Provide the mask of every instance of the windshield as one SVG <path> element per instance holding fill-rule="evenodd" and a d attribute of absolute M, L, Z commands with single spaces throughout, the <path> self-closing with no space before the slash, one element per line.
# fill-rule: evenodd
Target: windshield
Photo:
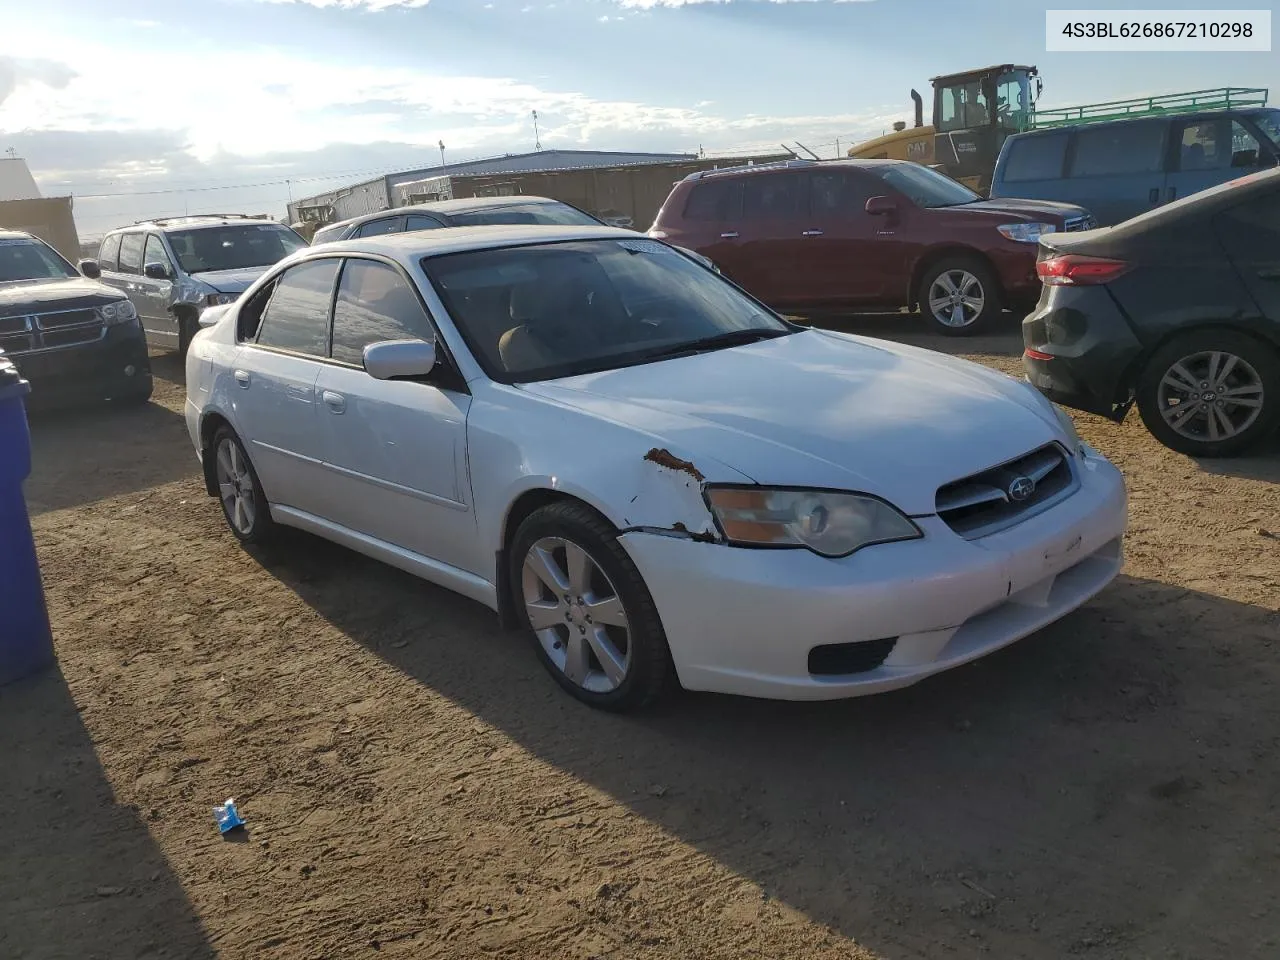
<path fill-rule="evenodd" d="M 1280 110 L 1272 109 L 1249 115 L 1274 146 L 1280 147 Z"/>
<path fill-rule="evenodd" d="M 889 185 L 907 196 L 918 206 L 928 208 L 955 206 L 982 200 L 981 196 L 969 188 L 939 172 L 914 163 L 904 162 L 870 168 L 871 172 Z"/>
<path fill-rule="evenodd" d="M 717 337 L 744 342 L 791 333 L 798 329 L 773 315 L 725 281 L 660 242 L 639 238 L 566 242 L 474 251 L 424 259 L 423 267 L 478 361 L 492 379 L 507 383 L 540 380 L 654 361 L 681 352 L 732 344 L 700 344 Z"/>
<path fill-rule="evenodd" d="M 0 239 L 0 283 L 48 279 L 60 279 L 79 275 L 71 265 L 48 246 L 38 241 L 23 239 Z"/>
<path fill-rule="evenodd" d="M 600 225 L 599 220 L 571 206 L 558 204 L 524 204 L 496 207 L 451 215 L 450 220 L 455 226 L 511 224 L 567 225 L 571 226 Z"/>
<path fill-rule="evenodd" d="M 306 246 L 306 242 L 294 232 L 278 224 L 266 223 L 254 223 L 223 226 L 171 232 L 167 235 L 171 246 L 183 270 L 190 274 L 205 272 L 270 266 L 291 253 Z"/>

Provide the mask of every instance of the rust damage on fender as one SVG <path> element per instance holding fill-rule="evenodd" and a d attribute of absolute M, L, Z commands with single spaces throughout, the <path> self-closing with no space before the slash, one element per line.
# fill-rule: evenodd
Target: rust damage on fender
<path fill-rule="evenodd" d="M 685 535 L 690 539 L 696 542 L 705 543 L 714 543 L 718 542 L 718 538 L 716 534 L 713 530 L 707 530 L 700 533 L 691 532 L 684 523 L 677 521 L 671 528 L 674 532 Z"/>
<path fill-rule="evenodd" d="M 643 460 L 674 471 L 686 473 L 699 483 L 705 480 L 705 476 L 692 462 L 679 458 L 666 449 L 656 447 L 651 449 L 644 455 Z"/>

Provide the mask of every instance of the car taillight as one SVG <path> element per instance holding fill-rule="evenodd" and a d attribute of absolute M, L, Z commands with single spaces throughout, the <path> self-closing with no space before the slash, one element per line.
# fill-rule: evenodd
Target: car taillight
<path fill-rule="evenodd" d="M 1037 275 L 1045 285 L 1094 285 L 1108 283 L 1122 275 L 1130 268 L 1127 262 L 1112 259 L 1077 255 L 1063 255 L 1041 260 L 1036 264 Z"/>

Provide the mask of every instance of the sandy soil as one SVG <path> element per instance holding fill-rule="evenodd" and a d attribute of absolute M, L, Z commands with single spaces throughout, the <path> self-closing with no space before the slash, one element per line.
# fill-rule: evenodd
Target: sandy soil
<path fill-rule="evenodd" d="M 46 418 L 34 423 L 36 470 L 28 486 L 61 667 L 51 675 L 0 690 L 0 956 L 7 958 L 519 957 L 532 958 L 1195 958 L 1280 956 L 1277 746 L 1280 742 L 1280 448 L 1234 464 L 1202 465 L 1158 447 L 1135 419 L 1121 427 L 1080 416 L 1081 433 L 1124 468 L 1133 497 L 1128 567 L 1119 581 L 1083 611 L 993 657 L 895 695 L 811 706 L 686 694 L 651 715 L 626 719 L 589 711 L 558 692 L 520 636 L 502 633 L 484 608 L 301 534 L 266 553 L 241 550 L 202 489 L 181 418 L 180 367 L 162 357 L 156 400 L 145 408 Z M 893 317 L 856 325 L 1015 370 L 1018 344 L 1012 335 L 948 344 L 914 333 L 918 321 Z M 235 796 L 249 828 L 235 843 L 217 837 L 210 807 Z"/>

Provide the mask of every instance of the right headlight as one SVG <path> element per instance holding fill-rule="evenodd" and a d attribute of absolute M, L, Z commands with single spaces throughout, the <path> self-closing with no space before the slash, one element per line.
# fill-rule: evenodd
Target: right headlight
<path fill-rule="evenodd" d="M 918 527 L 902 513 L 882 500 L 863 494 L 815 490 L 760 487 L 710 487 L 705 491 L 708 504 L 727 542 L 744 546 L 803 547 L 825 557 L 843 557 L 869 545 L 916 539 L 924 536 Z"/>

